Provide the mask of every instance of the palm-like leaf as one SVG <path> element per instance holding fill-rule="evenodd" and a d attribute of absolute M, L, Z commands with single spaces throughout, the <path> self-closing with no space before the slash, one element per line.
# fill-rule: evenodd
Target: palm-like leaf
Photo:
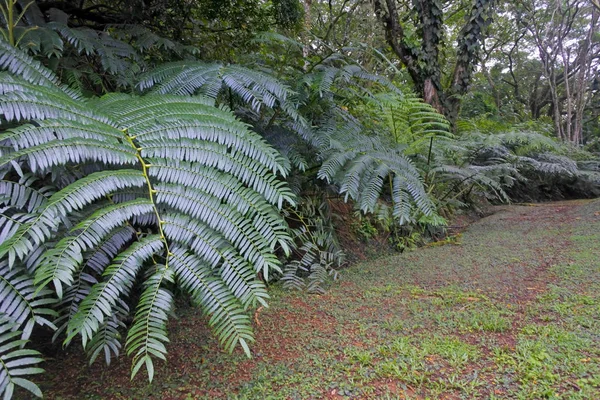
<path fill-rule="evenodd" d="M 55 327 L 50 320 L 57 314 L 50 308 L 56 300 L 48 296 L 52 293 L 46 289 L 36 293 L 36 287 L 32 279 L 24 268 L 17 266 L 10 268 L 5 260 L 0 261 L 0 314 L 3 318 L 15 323 L 15 329 L 23 327 L 22 339 L 27 340 L 31 334 L 35 324 L 44 325 Z"/>
<path fill-rule="evenodd" d="M 290 237 L 278 210 L 295 197 L 279 177 L 288 174 L 282 156 L 226 110 L 213 107 L 214 100 L 206 97 L 108 95 L 100 99 L 81 100 L 59 86 L 55 78 L 40 65 L 22 55 L 23 68 L 11 66 L 12 74 L 0 73 L 0 114 L 14 125 L 0 135 L 0 170 L 6 178 L 0 184 L 3 212 L 0 221 L 2 279 L 16 280 L 21 297 L 31 296 L 28 314 L 14 316 L 0 309 L 20 326 L 31 320 L 44 324 L 46 299 L 51 287 L 60 300 L 57 336 L 66 333 L 66 344 L 79 336 L 93 360 L 103 352 L 107 361 L 119 352 L 121 320 L 127 317 L 127 300 L 139 281 L 144 289 L 135 308 L 135 317 L 126 342 L 127 351 L 134 356 L 133 375 L 144 365 L 153 379 L 152 357 L 165 358 L 166 319 L 173 298 L 167 287 L 177 284 L 186 289 L 209 316 L 209 323 L 227 350 L 240 344 L 248 354 L 248 343 L 253 340 L 250 320 L 245 314 L 246 308 L 265 301 L 268 296 L 263 283 L 256 278 L 259 270 L 266 279 L 280 266 L 274 251 L 279 248 L 289 252 Z M 286 97 L 287 89 L 257 75 L 252 76 L 258 86 L 243 80 L 235 67 L 223 67 L 222 76 L 239 83 L 238 95 L 244 97 L 243 90 L 250 90 L 255 98 L 268 105 Z M 20 265 L 26 265 L 34 278 L 16 278 L 27 273 Z M 86 49 L 84 37 L 72 44 Z M 28 80 L 17 76 L 24 70 Z M 45 186 L 50 175 L 53 186 Z M 65 172 L 55 177 L 55 171 Z"/>
<path fill-rule="evenodd" d="M 348 198 L 355 200 L 360 209 L 366 212 L 374 212 L 375 208 L 384 188 L 389 188 L 393 205 L 394 215 L 402 225 L 412 220 L 414 207 L 427 215 L 434 213 L 434 207 L 426 192 L 419 172 L 413 163 L 403 153 L 404 148 L 377 136 L 366 136 L 357 122 L 349 118 L 340 123 L 337 119 L 333 119 L 323 126 L 323 135 L 328 135 L 330 147 L 324 150 L 323 156 L 325 160 L 320 168 L 318 176 L 326 181 L 337 183 L 340 188 L 340 192 Z"/>
<path fill-rule="evenodd" d="M 244 67 L 232 65 L 224 65 L 216 63 L 188 62 L 181 62 L 167 63 L 143 75 L 136 86 L 141 91 L 151 91 L 149 93 L 189 95 L 200 93 L 212 98 L 216 98 L 226 89 L 241 98 L 243 102 L 249 104 L 253 110 L 259 111 L 263 105 L 269 108 L 279 106 L 290 116 L 294 119 L 300 118 L 287 100 L 293 93 L 288 87 L 269 75 Z"/>

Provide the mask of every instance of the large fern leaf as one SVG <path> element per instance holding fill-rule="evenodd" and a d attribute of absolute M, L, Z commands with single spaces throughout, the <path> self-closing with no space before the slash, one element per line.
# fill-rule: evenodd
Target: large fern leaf
<path fill-rule="evenodd" d="M 22 325 L 28 320 L 51 325 L 53 318 L 42 308 L 51 289 L 60 300 L 56 339 L 65 334 L 67 344 L 79 337 L 93 360 L 103 352 L 107 361 L 120 352 L 121 320 L 127 317 L 132 292 L 140 283 L 144 291 L 131 308 L 135 314 L 125 347 L 134 357 L 132 376 L 145 366 L 151 380 L 154 372 L 152 357 L 165 358 L 167 337 L 166 320 L 173 299 L 169 287 L 176 284 L 188 291 L 209 317 L 209 323 L 225 347 L 230 350 L 240 344 L 249 355 L 248 344 L 253 340 L 251 324 L 244 310 L 268 299 L 264 284 L 256 277 L 259 271 L 265 279 L 280 268 L 276 250 L 290 251 L 290 236 L 278 210 L 295 198 L 282 179 L 288 172 L 284 158 L 266 142 L 226 110 L 214 107 L 214 100 L 206 97 L 108 95 L 100 99 L 74 99 L 44 67 L 23 56 L 24 69 L 8 65 L 10 73 L 0 73 L 0 115 L 13 125 L 0 135 L 3 152 L 0 156 L 0 171 L 4 171 L 0 197 L 4 211 L 0 220 L 2 278 L 9 281 L 29 272 L 33 278 L 18 281 L 17 290 L 30 304 L 28 314 L 14 316 L 15 324 Z M 235 67 L 222 68 L 222 76 L 239 83 L 238 95 L 272 106 L 287 95 L 287 89 L 259 75 L 251 75 L 256 84 L 244 79 Z M 87 52 L 86 35 L 71 43 Z M 18 76 L 23 70 L 28 80 Z"/>
<path fill-rule="evenodd" d="M 207 63 L 183 61 L 181 62 L 167 63 L 143 75 L 138 81 L 137 88 L 141 91 L 151 90 L 149 93 L 189 95 L 200 93 L 212 98 L 216 98 L 226 89 L 240 98 L 244 103 L 249 104 L 252 109 L 259 111 L 263 105 L 272 108 L 278 105 L 293 118 L 298 118 L 294 108 L 286 101 L 293 93 L 291 89 L 274 78 L 267 74 L 243 67 L 232 65 L 228 66 L 216 63 Z M 230 96 L 230 102 L 235 101 Z"/>

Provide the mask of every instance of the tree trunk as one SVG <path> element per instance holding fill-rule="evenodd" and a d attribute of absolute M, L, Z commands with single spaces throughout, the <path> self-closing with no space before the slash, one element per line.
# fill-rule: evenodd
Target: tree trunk
<path fill-rule="evenodd" d="M 304 28 L 302 33 L 303 47 L 302 51 L 304 60 L 304 69 L 307 70 L 310 64 L 308 57 L 310 53 L 310 42 L 309 33 L 311 29 L 312 25 L 311 8 L 312 0 L 304 0 L 303 7 L 304 5 Z"/>
<path fill-rule="evenodd" d="M 496 85 L 491 76 L 486 64 L 486 60 L 481 61 L 481 70 L 488 83 L 490 86 L 492 96 L 494 100 L 494 103 L 497 109 L 500 110 L 502 106 L 501 104 L 500 95 L 497 89 Z"/>
<path fill-rule="evenodd" d="M 592 15 L 590 28 L 586 37 L 580 49 L 579 55 L 580 61 L 579 73 L 576 84 L 576 94 L 575 103 L 576 111 L 574 127 L 574 142 L 578 144 L 583 144 L 583 115 L 587 100 L 587 96 L 586 83 L 590 75 L 591 69 L 591 57 L 593 57 L 589 50 L 593 38 L 596 32 L 596 26 L 598 22 L 600 9 L 595 7 L 592 10 Z"/>
<path fill-rule="evenodd" d="M 405 40 L 404 29 L 397 10 L 396 0 L 385 0 L 385 7 L 381 0 L 372 0 L 376 15 L 383 25 L 386 39 L 391 48 L 405 67 L 411 77 L 417 91 L 422 95 L 424 100 L 447 117 L 453 126 L 458 118 L 461 98 L 467 93 L 472 79 L 472 73 L 479 56 L 480 47 L 484 37 L 484 31 L 491 19 L 486 17 L 494 3 L 494 0 L 475 0 L 466 17 L 465 24 L 458 35 L 456 55 L 456 62 L 452 76 L 452 80 L 449 88 L 443 89 L 441 83 L 442 69 L 439 63 L 439 54 L 444 33 L 443 20 L 443 6 L 440 0 L 415 0 L 413 4 L 417 22 L 416 30 L 420 35 L 420 47 L 415 47 Z"/>

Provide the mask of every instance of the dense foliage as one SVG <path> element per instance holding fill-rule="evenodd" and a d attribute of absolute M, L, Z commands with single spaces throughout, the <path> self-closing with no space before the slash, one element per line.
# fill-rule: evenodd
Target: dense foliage
<path fill-rule="evenodd" d="M 79 338 L 92 363 L 102 354 L 107 364 L 124 349 L 133 358 L 132 379 L 143 366 L 152 381 L 155 358 L 166 358 L 169 315 L 175 312 L 176 299 L 185 298 L 200 306 L 216 336 L 228 351 L 239 345 L 249 356 L 253 325 L 246 312 L 258 305 L 267 306 L 267 282 L 280 279 L 285 287 L 321 292 L 329 276 L 335 276 L 345 260 L 330 199 L 352 203 L 368 237 L 374 236 L 372 223 L 390 232 L 392 245 L 400 250 L 420 240 L 439 237 L 452 213 L 483 201 L 497 202 L 600 195 L 600 160 L 576 145 L 591 138 L 592 127 L 568 146 L 555 139 L 558 124 L 506 115 L 504 103 L 516 105 L 506 89 L 501 97 L 494 80 L 518 70 L 488 72 L 484 64 L 501 56 L 488 52 L 484 38 L 492 22 L 495 2 L 479 1 L 461 6 L 425 1 L 409 11 L 392 1 L 372 6 L 350 1 L 305 2 L 199 1 L 186 8 L 181 1 L 100 2 L 96 1 L 36 2 L 2 0 L 0 54 L 0 391 L 8 400 L 17 386 L 42 395 L 28 376 L 41 372 L 42 356 L 26 342 L 44 330 L 53 332 L 53 341 L 67 346 Z M 578 109 L 570 110 L 572 116 L 594 114 L 593 90 Z M 387 31 L 362 33 L 358 21 L 383 22 Z M 460 46 L 454 56 L 445 51 L 445 34 L 455 38 Z M 498 97 L 494 106 L 483 91 L 488 83 Z M 448 65 L 456 65 L 451 78 L 445 77 Z M 594 57 L 579 68 L 595 68 Z M 482 52 L 483 69 L 474 68 Z M 468 93 L 472 80 L 479 91 Z M 275 23 L 279 30 L 262 32 Z"/>

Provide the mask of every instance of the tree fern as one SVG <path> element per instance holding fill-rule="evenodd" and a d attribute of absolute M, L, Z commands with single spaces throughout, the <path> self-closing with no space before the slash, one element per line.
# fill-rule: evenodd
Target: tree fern
<path fill-rule="evenodd" d="M 511 198 L 531 200 L 537 196 L 545 196 L 536 189 L 538 182 L 552 182 L 555 191 L 580 191 L 585 196 L 597 191 L 593 175 L 589 175 L 584 166 L 580 165 L 570 157 L 570 149 L 551 138 L 535 132 L 510 130 L 512 131 L 487 134 L 476 131 L 464 131 L 458 140 L 453 142 L 453 147 L 446 146 L 447 157 L 441 156 L 443 166 L 438 165 L 437 171 L 450 176 L 454 175 L 455 181 L 469 186 L 476 185 L 483 189 L 483 195 L 497 194 L 496 198 L 505 201 Z M 581 156 L 594 159 L 590 154 Z M 580 184 L 580 188 L 570 188 Z M 468 129 L 463 123 L 463 130 Z"/>
<path fill-rule="evenodd" d="M 452 137 L 450 130 L 450 125 L 444 116 L 439 113 L 430 105 L 424 102 L 419 98 L 409 92 L 400 94 L 394 93 L 378 93 L 369 99 L 369 104 L 379 111 L 379 116 L 387 126 L 395 142 L 409 145 L 411 149 L 423 151 L 422 145 L 428 146 L 431 137 Z"/>
<path fill-rule="evenodd" d="M 133 357 L 132 377 L 144 366 L 152 380 L 154 357 L 165 358 L 167 337 L 166 321 L 173 302 L 172 288 L 178 286 L 187 291 L 209 316 L 209 323 L 228 351 L 239 345 L 249 354 L 248 344 L 253 340 L 251 324 L 244 310 L 268 299 L 264 284 L 256 277 L 259 271 L 265 279 L 280 269 L 276 251 L 289 252 L 291 237 L 278 210 L 295 199 L 280 177 L 288 173 L 283 157 L 227 110 L 213 107 L 214 99 L 202 97 L 108 95 L 99 99 L 82 100 L 39 64 L 9 47 L 1 47 L 0 60 L 8 53 L 20 55 L 2 66 L 11 73 L 0 73 L 0 114 L 12 124 L 0 136 L 2 151 L 0 158 L 1 183 L 0 256 L 2 279 L 11 283 L 27 306 L 17 316 L 8 305 L 0 308 L 3 318 L 12 318 L 15 328 L 24 327 L 26 335 L 32 331 L 30 321 L 57 327 L 56 339 L 64 336 L 66 345 L 79 337 L 93 360 L 102 353 L 107 361 L 120 352 L 122 327 L 131 307 L 134 317 L 124 346 Z M 47 311 L 52 292 L 59 300 L 56 319 L 53 310 Z M 138 286 L 143 290 L 136 305 L 126 303 Z M 285 94 L 269 86 L 268 91 L 280 99 Z"/>

